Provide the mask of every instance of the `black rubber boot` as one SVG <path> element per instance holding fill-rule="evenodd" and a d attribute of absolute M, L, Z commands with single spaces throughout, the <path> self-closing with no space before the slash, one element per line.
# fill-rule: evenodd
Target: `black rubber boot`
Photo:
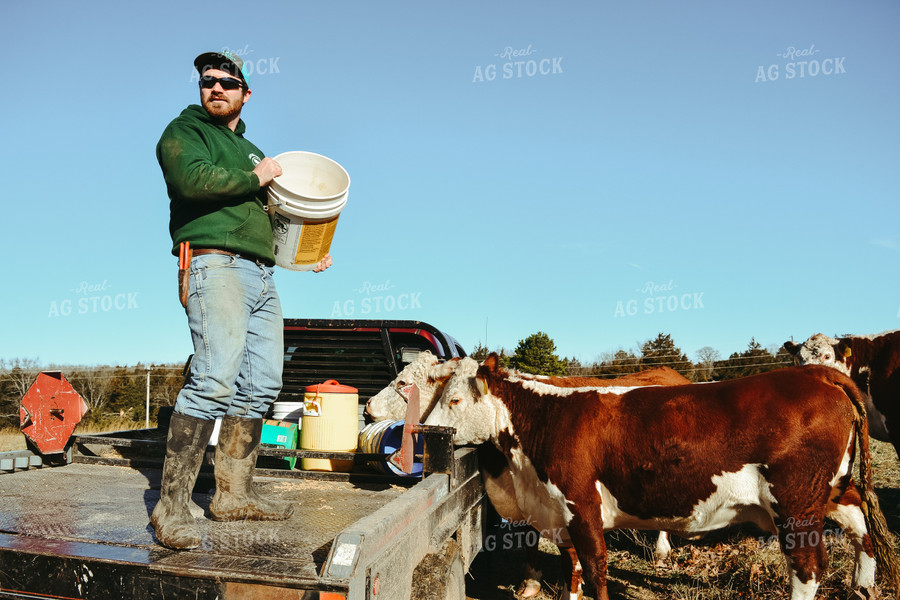
<path fill-rule="evenodd" d="M 188 549 L 198 547 L 201 541 L 195 518 L 190 514 L 191 495 L 207 446 L 215 425 L 215 420 L 203 420 L 173 412 L 169 426 L 166 456 L 163 470 L 160 494 L 160 499 L 153 511 L 150 522 L 160 543 L 165 546 L 174 549 Z"/>
<path fill-rule="evenodd" d="M 221 521 L 252 520 L 288 520 L 294 512 L 291 504 L 272 501 L 258 495 L 253 485 L 253 476 L 255 469 L 262 429 L 262 419 L 255 419 L 226 416 L 222 421 L 215 457 L 215 468 L 216 490 L 210 506 L 210 512 L 214 520 Z"/>

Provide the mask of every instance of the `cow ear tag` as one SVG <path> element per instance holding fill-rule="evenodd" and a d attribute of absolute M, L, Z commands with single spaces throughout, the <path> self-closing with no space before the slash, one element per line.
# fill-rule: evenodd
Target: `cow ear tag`
<path fill-rule="evenodd" d="M 478 377 L 476 380 L 476 385 L 478 390 L 481 395 L 489 395 L 489 390 L 487 382 L 482 378 Z"/>
<path fill-rule="evenodd" d="M 846 347 L 843 352 L 843 356 L 846 358 L 848 358 L 851 356 L 852 352 L 850 347 Z"/>

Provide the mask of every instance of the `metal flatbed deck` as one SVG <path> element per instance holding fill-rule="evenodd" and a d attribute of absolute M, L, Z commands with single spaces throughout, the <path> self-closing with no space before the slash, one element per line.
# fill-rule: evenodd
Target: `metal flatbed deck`
<path fill-rule="evenodd" d="M 295 513 L 289 521 L 219 523 L 209 520 L 198 520 L 203 541 L 199 548 L 185 552 L 170 551 L 156 544 L 148 518 L 159 497 L 160 469 L 72 464 L 60 467 L 36 469 L 0 478 L 0 593 L 13 593 L 18 579 L 31 580 L 40 572 L 41 554 L 93 559 L 114 568 L 107 576 L 187 575 L 201 571 L 205 580 L 219 573 L 230 580 L 295 587 L 329 588 L 319 576 L 335 534 L 390 502 L 409 488 L 396 485 L 301 479 L 257 479 L 257 485 L 265 492 L 295 505 Z M 68 575 L 62 574 L 60 583 L 46 592 L 64 596 L 75 590 L 86 595 L 97 575 L 94 569 L 80 567 Z M 194 490 L 193 501 L 206 512 L 212 495 Z M 10 550 L 29 550 L 25 555 Z"/>

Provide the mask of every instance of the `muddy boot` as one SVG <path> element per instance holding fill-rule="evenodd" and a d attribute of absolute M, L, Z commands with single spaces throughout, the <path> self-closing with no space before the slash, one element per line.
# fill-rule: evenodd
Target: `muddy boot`
<path fill-rule="evenodd" d="M 151 516 L 150 522 L 160 543 L 165 546 L 174 549 L 188 549 L 198 547 L 201 541 L 198 529 L 190 510 L 192 491 L 211 435 L 215 424 L 215 420 L 203 420 L 173 412 L 168 432 L 166 456 L 163 469 L 160 498 Z"/>
<path fill-rule="evenodd" d="M 290 518 L 294 510 L 291 504 L 272 501 L 258 495 L 253 485 L 253 475 L 256 463 L 262 428 L 262 420 L 229 416 L 225 416 L 222 421 L 215 457 L 215 468 L 216 490 L 210 506 L 210 512 L 214 520 L 221 521 L 252 520 L 284 520 Z"/>

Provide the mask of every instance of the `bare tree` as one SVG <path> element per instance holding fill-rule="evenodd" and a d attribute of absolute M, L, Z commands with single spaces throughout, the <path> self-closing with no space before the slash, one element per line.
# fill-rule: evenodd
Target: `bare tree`
<path fill-rule="evenodd" d="M 116 373 L 114 368 L 109 366 L 100 366 L 73 372 L 70 378 L 70 382 L 88 405 L 93 412 L 98 412 L 106 405 L 115 386 Z"/>
<path fill-rule="evenodd" d="M 16 358 L 8 361 L 0 358 L 0 426 L 18 426 L 19 416 L 19 404 L 26 393 L 31 386 L 40 370 L 37 360 Z"/>
<path fill-rule="evenodd" d="M 712 381 L 715 375 L 715 363 L 720 360 L 720 353 L 716 350 L 709 346 L 705 346 L 696 351 L 697 361 L 694 381 L 701 382 Z"/>
<path fill-rule="evenodd" d="M 0 372 L 6 382 L 9 389 L 9 393 L 18 395 L 20 401 L 28 390 L 41 370 L 38 361 L 34 359 L 24 359 L 16 358 L 9 361 L 0 359 Z"/>

